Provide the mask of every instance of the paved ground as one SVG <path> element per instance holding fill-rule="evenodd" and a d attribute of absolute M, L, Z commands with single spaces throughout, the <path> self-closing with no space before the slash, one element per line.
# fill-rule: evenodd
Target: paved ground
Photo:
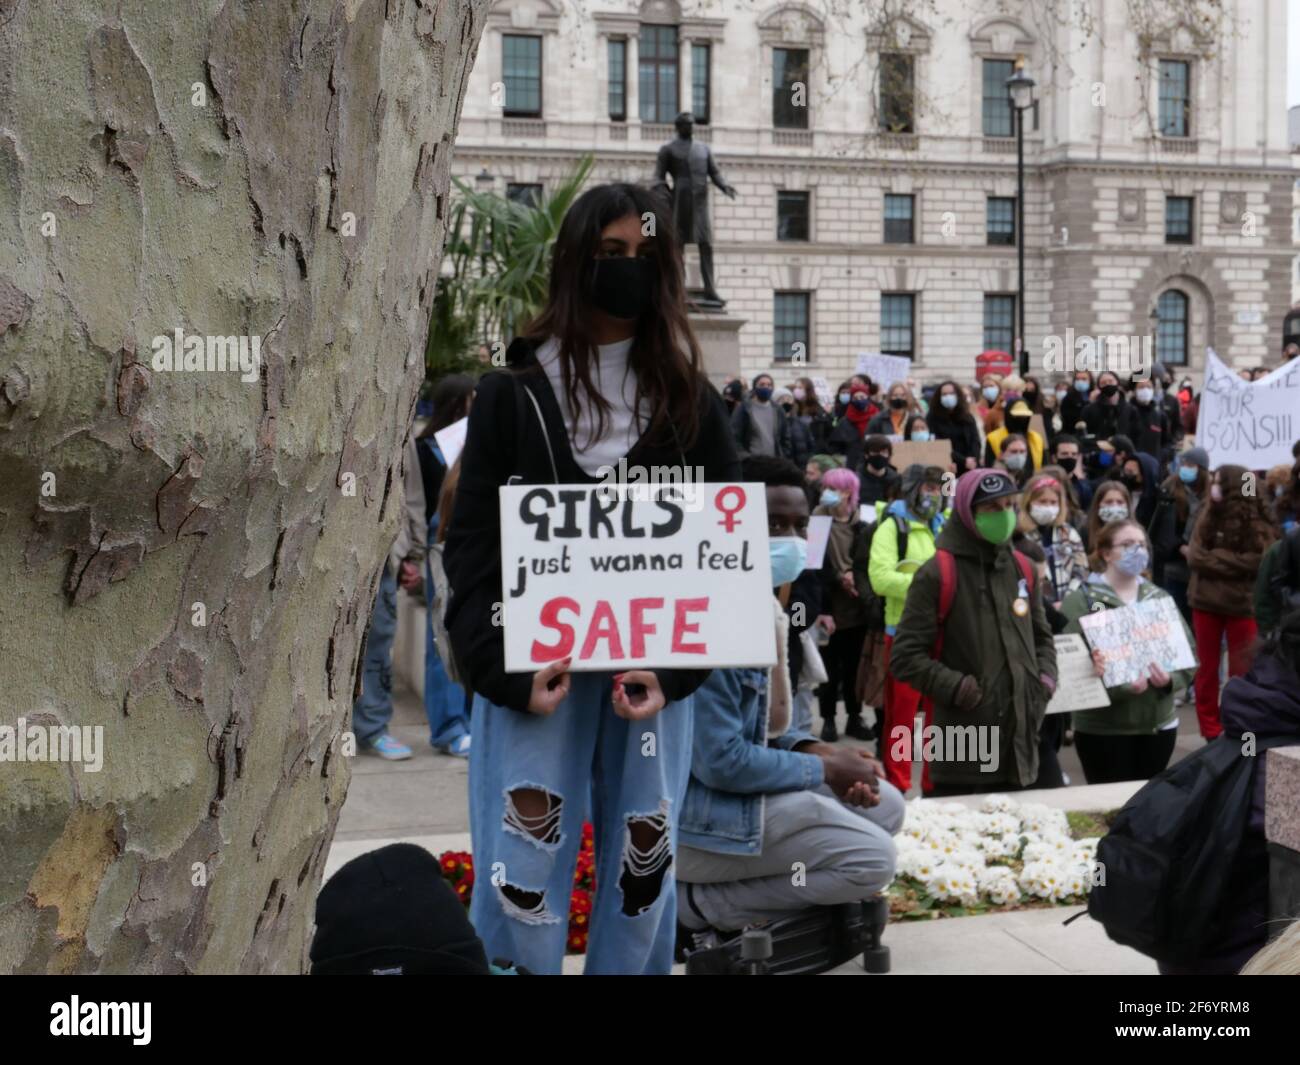
<path fill-rule="evenodd" d="M 1155 973 L 1153 961 L 1109 941 L 1100 927 L 1085 917 L 1065 928 L 1061 923 L 1078 909 L 1055 909 L 891 925 L 887 938 L 895 974 L 982 974 Z M 416 751 L 413 759 L 393 764 L 363 753 L 354 759 L 352 782 L 327 864 L 326 876 L 355 855 L 398 839 L 417 843 L 436 853 L 448 849 L 469 849 L 466 762 L 431 750 L 422 704 L 410 690 L 398 692 L 391 733 Z M 1137 785 L 1114 785 L 1101 788 L 1070 788 L 1026 794 L 1022 797 L 1069 809 L 1103 809 L 1121 806 Z M 1192 707 L 1182 707 L 1175 761 L 1201 745 Z M 1083 785 L 1083 774 L 1073 747 L 1062 749 L 1062 764 L 1073 785 Z M 835 971 L 840 974 L 864 974 L 860 964 L 852 962 Z M 582 958 L 568 958 L 565 972 L 581 972 Z M 858 741 L 840 740 L 858 747 Z"/>

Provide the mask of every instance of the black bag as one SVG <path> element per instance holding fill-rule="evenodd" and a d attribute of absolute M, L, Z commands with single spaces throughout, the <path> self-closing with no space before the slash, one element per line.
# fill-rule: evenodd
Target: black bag
<path fill-rule="evenodd" d="M 1183 964 L 1201 957 L 1211 944 L 1223 898 L 1247 826 L 1255 770 L 1265 749 L 1293 741 L 1286 736 L 1257 741 L 1255 757 L 1243 755 L 1240 740 L 1222 735 L 1152 779 L 1123 806 L 1109 832 L 1098 844 L 1097 858 L 1104 882 L 1093 886 L 1087 903 L 1090 916 L 1102 924 L 1111 939 L 1167 964 Z"/>
<path fill-rule="evenodd" d="M 872 543 L 875 532 L 883 523 L 887 515 L 881 514 L 874 523 L 863 523 L 855 539 L 851 554 L 855 586 L 868 618 L 868 629 L 883 631 L 885 627 L 885 599 L 876 594 L 871 585 L 868 573 Z M 909 528 L 907 521 L 895 513 L 892 517 L 896 529 L 898 559 L 905 558 L 908 544 Z"/>

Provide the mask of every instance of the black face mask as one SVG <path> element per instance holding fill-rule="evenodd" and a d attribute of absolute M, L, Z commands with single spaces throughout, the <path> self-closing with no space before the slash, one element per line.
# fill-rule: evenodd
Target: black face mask
<path fill-rule="evenodd" d="M 866 462 L 871 469 L 878 470 L 883 470 L 888 464 L 888 457 L 881 453 L 872 453 L 867 455 Z"/>
<path fill-rule="evenodd" d="M 1107 398 L 1113 397 L 1119 390 L 1119 386 L 1115 384 L 1109 384 L 1102 386 L 1100 390 L 1101 394 Z"/>
<path fill-rule="evenodd" d="M 1067 474 L 1074 472 L 1078 461 L 1076 457 L 1066 457 L 1057 459 L 1057 463 Z"/>
<path fill-rule="evenodd" d="M 889 400 L 890 408 L 897 410 L 902 410 L 907 406 L 907 402 L 905 398 L 899 397 L 894 397 Z"/>
<path fill-rule="evenodd" d="M 612 317 L 624 320 L 635 320 L 652 307 L 654 289 L 657 278 L 657 265 L 654 259 L 647 257 L 618 257 L 594 260 L 593 300 L 596 307 Z"/>

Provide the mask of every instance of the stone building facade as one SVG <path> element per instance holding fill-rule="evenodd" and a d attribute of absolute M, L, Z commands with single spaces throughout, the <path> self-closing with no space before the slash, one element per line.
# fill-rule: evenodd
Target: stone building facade
<path fill-rule="evenodd" d="M 1218 26 L 1191 18 L 1194 2 L 1174 2 L 1150 26 L 1132 26 L 1124 0 L 1091 0 L 1092 26 L 1053 16 L 1078 7 L 1058 0 L 952 0 L 866 5 L 804 0 L 495 0 L 469 82 L 454 158 L 455 174 L 524 197 L 555 184 L 588 151 L 596 157 L 593 179 L 647 181 L 677 110 L 699 111 L 696 135 L 708 143 L 737 200 L 713 196 L 716 275 L 729 314 L 742 320 L 738 372 L 845 377 L 862 351 L 911 355 L 919 378 L 972 378 L 979 351 L 1016 344 L 1016 138 L 1004 80 L 1017 65 L 1035 79 L 1034 106 L 1024 113 L 1025 347 L 1039 372 L 1050 337 L 1153 336 L 1156 356 L 1197 378 L 1208 346 L 1239 367 L 1277 363 L 1282 318 L 1292 297 L 1295 180 L 1285 104 L 1286 0 L 1227 0 Z M 807 368 L 790 366 L 802 342 Z"/>

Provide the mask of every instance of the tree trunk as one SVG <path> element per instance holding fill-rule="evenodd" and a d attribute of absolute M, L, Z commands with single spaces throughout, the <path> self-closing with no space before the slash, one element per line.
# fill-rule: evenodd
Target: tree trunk
<path fill-rule="evenodd" d="M 0 853 L 0 972 L 297 972 L 304 968 L 315 897 L 349 776 L 346 738 L 364 631 L 400 511 L 402 448 L 411 423 L 442 240 L 453 135 L 489 0 L 209 0 L 205 2 L 0 0 L 0 733 Z M 14 760 L 19 717 L 27 735 L 59 725 L 102 727 L 102 768 L 95 772 L 88 746 L 79 760 Z M 178 330 L 205 343 L 199 361 L 161 362 Z M 253 372 L 204 368 L 237 351 L 240 337 Z"/>

